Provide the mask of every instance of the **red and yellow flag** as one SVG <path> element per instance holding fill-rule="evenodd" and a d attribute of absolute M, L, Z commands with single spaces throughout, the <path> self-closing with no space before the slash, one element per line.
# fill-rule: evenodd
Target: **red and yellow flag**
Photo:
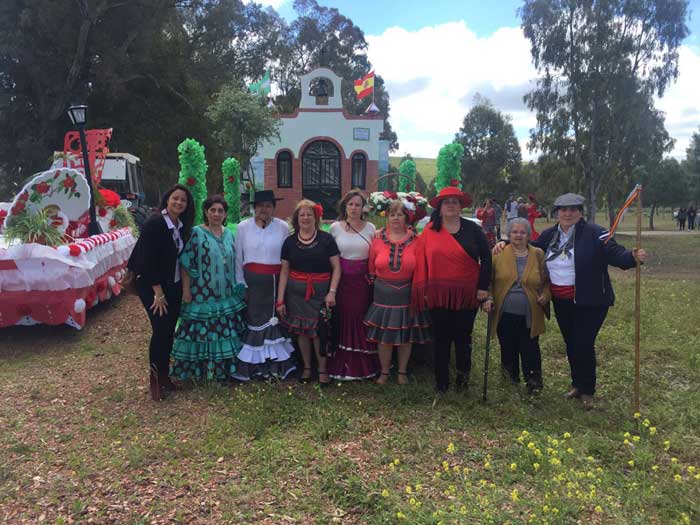
<path fill-rule="evenodd" d="M 375 75 L 373 71 L 359 79 L 354 81 L 354 89 L 356 92 L 358 100 L 360 100 L 369 95 L 373 93 L 374 87 L 374 79 Z"/>

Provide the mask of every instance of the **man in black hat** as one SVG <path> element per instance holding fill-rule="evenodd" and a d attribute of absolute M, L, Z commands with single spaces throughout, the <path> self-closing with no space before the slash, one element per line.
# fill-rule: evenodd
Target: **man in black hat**
<path fill-rule="evenodd" d="M 255 191 L 253 203 L 255 216 L 243 221 L 238 226 L 235 243 L 236 267 L 236 280 L 247 287 L 247 300 L 246 320 L 248 331 L 242 348 L 237 357 L 237 379 L 246 380 L 256 377 L 274 377 L 283 379 L 296 368 L 291 355 L 294 349 L 289 338 L 282 330 L 275 313 L 277 287 L 281 265 L 280 257 L 283 243 L 290 233 L 288 223 L 274 216 L 276 202 L 281 199 L 275 197 L 272 190 Z"/>

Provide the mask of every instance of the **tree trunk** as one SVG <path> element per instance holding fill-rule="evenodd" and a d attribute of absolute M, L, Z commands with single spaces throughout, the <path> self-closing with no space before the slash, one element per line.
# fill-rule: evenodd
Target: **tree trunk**
<path fill-rule="evenodd" d="M 609 191 L 607 194 L 607 206 L 609 226 L 610 228 L 614 222 L 616 215 L 616 213 L 613 205 L 613 201 L 612 192 Z"/>
<path fill-rule="evenodd" d="M 656 203 L 652 203 L 649 218 L 649 228 L 652 232 L 654 229 L 654 216 L 656 208 Z"/>

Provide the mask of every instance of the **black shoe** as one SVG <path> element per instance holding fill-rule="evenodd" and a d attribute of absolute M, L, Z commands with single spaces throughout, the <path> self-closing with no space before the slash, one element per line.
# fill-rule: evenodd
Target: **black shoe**
<path fill-rule="evenodd" d="M 304 372 L 313 370 L 309 367 L 304 367 L 302 373 L 299 377 L 299 382 L 303 384 L 307 383 L 311 380 L 312 376 L 310 373 L 308 377 L 304 377 Z"/>

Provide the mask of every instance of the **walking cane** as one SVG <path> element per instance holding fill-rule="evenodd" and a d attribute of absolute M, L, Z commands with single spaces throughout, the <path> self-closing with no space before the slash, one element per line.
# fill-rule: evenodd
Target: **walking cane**
<path fill-rule="evenodd" d="M 484 371 L 483 394 L 483 402 L 487 402 L 487 392 L 488 376 L 489 360 L 490 346 L 491 334 L 493 318 L 492 312 L 488 312 L 487 317 L 487 332 L 486 337 L 485 358 Z"/>

